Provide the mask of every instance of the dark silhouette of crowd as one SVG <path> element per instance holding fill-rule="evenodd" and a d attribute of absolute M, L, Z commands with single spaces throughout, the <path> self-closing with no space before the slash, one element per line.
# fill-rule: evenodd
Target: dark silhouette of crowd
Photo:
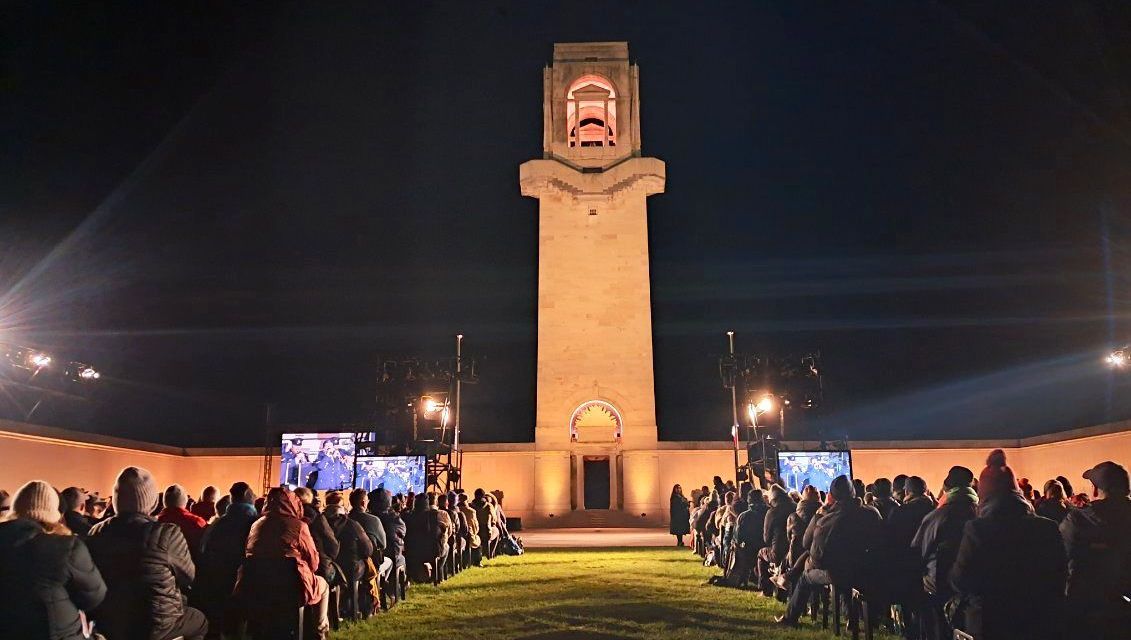
<path fill-rule="evenodd" d="M 499 554 L 522 554 L 521 541 L 510 534 L 502 506 L 502 492 L 391 494 L 383 489 L 320 493 L 304 488 L 275 487 L 259 498 L 247 483 L 237 482 L 218 500 L 216 487 L 206 487 L 196 502 L 176 483 L 161 491 L 151 473 L 139 467 L 127 467 L 117 477 L 110 500 L 72 486 L 61 491 L 42 481 L 29 481 L 13 495 L 0 490 L 0 637 L 33 640 L 196 640 L 247 635 L 253 638 L 279 640 L 303 630 L 305 638 L 324 638 L 341 620 L 367 618 L 398 603 L 413 582 L 440 582 Z"/>
<path fill-rule="evenodd" d="M 711 582 L 732 587 L 748 587 L 786 604 L 779 625 L 800 626 L 808 613 L 815 618 L 819 609 L 825 624 L 829 604 L 845 613 L 850 632 L 882 626 L 910 640 L 949 640 L 958 636 L 985 640 L 1131 639 L 1131 503 L 1127 469 L 1111 461 L 1101 463 L 1084 473 L 1092 494 L 1074 493 L 1067 477 L 1050 478 L 1038 492 L 1025 478 L 1016 478 L 1001 449 L 992 451 L 979 475 L 961 465 L 951 468 L 936 495 L 921 477 L 903 475 L 866 485 L 842 475 L 834 479 L 826 494 L 809 485 L 799 494 L 769 483 L 765 492 L 746 482 L 739 487 L 716 476 L 712 486 L 693 490 L 689 500 L 677 484 L 671 496 L 672 533 L 682 547 L 682 535 L 692 534 L 694 550 L 710 565 L 724 569 Z"/>

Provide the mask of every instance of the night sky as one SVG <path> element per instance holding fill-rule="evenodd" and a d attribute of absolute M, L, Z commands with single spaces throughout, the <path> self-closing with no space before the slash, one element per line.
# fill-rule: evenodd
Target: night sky
<path fill-rule="evenodd" d="M 525 441 L 533 438 L 537 201 L 519 196 L 517 166 L 541 155 L 541 73 L 556 41 L 626 40 L 640 69 L 643 150 L 668 162 L 667 192 L 649 200 L 659 425 L 664 439 L 726 439 L 731 418 L 715 362 L 733 328 L 741 351 L 782 352 L 819 347 L 825 359 L 826 406 L 804 428 L 827 438 L 1015 437 L 1131 416 L 1130 376 L 1112 376 L 1100 360 L 1110 345 L 1131 341 L 1127 321 L 1131 228 L 1131 4 L 1122 1 L 806 3 L 782 1 L 726 3 L 229 3 L 8 3 L 1 20 L 0 149 L 0 333 L 95 365 L 107 373 L 93 401 L 52 400 L 34 417 L 37 422 L 185 446 L 262 444 L 267 402 L 277 423 L 361 423 L 371 418 L 376 365 L 383 354 L 447 355 L 458 331 L 482 362 L 482 383 L 466 393 L 464 437 L 471 441 Z M 19 415 L 7 396 L 0 414 Z"/>

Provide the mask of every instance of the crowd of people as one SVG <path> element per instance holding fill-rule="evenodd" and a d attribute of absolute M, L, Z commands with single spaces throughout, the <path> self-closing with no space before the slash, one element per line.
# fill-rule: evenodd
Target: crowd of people
<path fill-rule="evenodd" d="M 411 582 L 439 582 L 468 566 L 480 566 L 498 553 L 521 554 L 521 542 L 509 533 L 500 491 L 391 494 L 383 488 L 322 493 L 306 488 L 275 487 L 259 498 L 247 483 L 237 482 L 220 498 L 216 487 L 206 487 L 195 502 L 178 483 L 160 490 L 154 477 L 145 469 L 130 466 L 119 473 L 109 500 L 72 486 L 60 491 L 40 479 L 26 483 L 12 495 L 0 490 L 0 635 L 23 640 L 160 640 L 234 637 L 244 629 L 261 638 L 279 638 L 277 627 L 256 625 L 254 611 L 277 593 L 295 593 L 294 610 L 305 609 L 307 637 L 324 638 L 340 619 L 367 617 L 394 603 Z M 262 569 L 280 564 L 289 572 L 264 574 Z M 264 575 L 294 584 L 264 584 Z"/>
<path fill-rule="evenodd" d="M 1025 478 L 1017 479 L 1001 450 L 993 450 L 980 474 L 961 466 L 952 467 L 935 494 L 922 477 L 902 475 L 878 479 L 869 485 L 841 474 L 824 493 L 809 485 L 799 494 L 769 483 L 764 491 L 747 482 L 738 487 L 715 476 L 713 487 L 702 486 L 686 497 L 678 484 L 671 491 L 671 531 L 680 547 L 688 534 L 705 564 L 724 569 L 712 582 L 732 587 L 747 587 L 786 604 L 778 624 L 795 627 L 828 590 L 846 598 L 844 609 L 854 606 L 847 599 L 854 589 L 869 603 L 870 624 L 883 624 L 910 640 L 950 640 L 957 629 L 979 640 L 1112 640 L 1131 637 L 1131 502 L 1127 469 L 1111 461 L 1101 463 L 1084 473 L 1092 494 L 1075 493 L 1067 477 L 1050 478 L 1038 492 Z"/>

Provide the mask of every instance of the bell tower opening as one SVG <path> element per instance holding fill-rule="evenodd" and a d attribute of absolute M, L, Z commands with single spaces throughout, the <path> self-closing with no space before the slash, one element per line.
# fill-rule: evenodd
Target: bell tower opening
<path fill-rule="evenodd" d="M 600 76 L 589 74 L 581 77 L 572 83 L 566 97 L 567 131 L 568 146 L 572 148 L 581 147 L 607 147 L 616 146 L 616 93 L 610 81 Z"/>

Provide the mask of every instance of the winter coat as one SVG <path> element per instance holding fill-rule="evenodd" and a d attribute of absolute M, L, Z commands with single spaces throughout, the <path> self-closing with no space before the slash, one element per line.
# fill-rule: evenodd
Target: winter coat
<path fill-rule="evenodd" d="M 804 500 L 797 502 L 796 509 L 787 517 L 788 554 L 785 562 L 791 566 L 808 550 L 803 543 L 805 531 L 820 506 L 819 500 L 814 499 Z"/>
<path fill-rule="evenodd" d="M 690 534 L 689 517 L 689 501 L 682 495 L 673 494 L 670 498 L 670 515 L 669 534 L 679 536 Z"/>
<path fill-rule="evenodd" d="M 87 516 L 77 511 L 71 510 L 63 514 L 63 522 L 70 531 L 81 538 L 85 538 L 94 522 Z"/>
<path fill-rule="evenodd" d="M 751 553 L 755 552 L 766 544 L 763 538 L 764 524 L 768 508 L 759 501 L 754 501 L 736 520 L 734 538 L 735 542 Z"/>
<path fill-rule="evenodd" d="M 372 552 L 382 554 L 387 545 L 386 533 L 380 519 L 376 516 L 360 509 L 354 508 L 349 511 L 348 517 L 359 524 L 369 538 L 374 551 Z"/>
<path fill-rule="evenodd" d="M 976 517 L 977 510 L 976 501 L 967 495 L 957 494 L 948 497 L 945 504 L 928 514 L 923 520 L 911 543 L 919 558 L 923 569 L 922 583 L 925 592 L 946 598 L 953 592 L 948 581 L 963 535 L 965 524 Z"/>
<path fill-rule="evenodd" d="M 479 535 L 482 543 L 486 544 L 500 536 L 495 520 L 494 506 L 488 500 L 477 498 L 470 503 L 477 515 Z"/>
<path fill-rule="evenodd" d="M 207 522 L 217 515 L 216 501 L 202 501 L 204 500 L 194 503 L 190 510 L 192 514 L 197 516 Z"/>
<path fill-rule="evenodd" d="M 252 504 L 233 502 L 223 516 L 219 517 L 204 533 L 196 580 L 193 592 L 195 602 L 199 602 L 207 613 L 221 610 L 226 600 L 231 597 L 239 568 L 245 556 L 247 539 L 252 525 L 259 517 Z"/>
<path fill-rule="evenodd" d="M 1068 561 L 1067 595 L 1071 611 L 1125 610 L 1128 606 L 1121 596 L 1131 595 L 1131 498 L 1119 497 L 1092 501 L 1087 507 L 1071 510 L 1059 527 L 1065 545 Z"/>
<path fill-rule="evenodd" d="M 55 640 L 78 640 L 83 638 L 79 610 L 92 610 L 102 602 L 107 592 L 106 586 L 83 541 L 76 536 L 48 534 L 38 522 L 20 518 L 0 523 L 0 634 L 7 638 Z"/>
<path fill-rule="evenodd" d="M 301 582 L 304 604 L 315 605 L 320 599 L 320 590 L 315 577 L 320 562 L 318 552 L 308 526 L 302 518 L 302 508 L 300 499 L 287 489 L 274 488 L 268 494 L 263 516 L 252 525 L 247 542 L 246 554 L 248 558 L 266 558 L 271 559 L 294 558 L 297 562 L 297 567 Z M 242 569 L 237 580 L 236 591 L 241 592 Z M 250 598 L 255 594 L 245 594 Z"/>
<path fill-rule="evenodd" d="M 446 533 L 438 518 L 438 511 L 431 509 L 411 511 L 405 518 L 406 531 L 405 538 L 405 558 L 411 575 L 423 575 L 422 567 L 426 564 L 433 564 L 438 557 L 444 554 L 444 537 Z"/>
<path fill-rule="evenodd" d="M 177 508 L 167 507 L 160 512 L 156 518 L 158 522 L 173 524 L 179 527 L 187 542 L 194 561 L 198 558 L 200 547 L 204 532 L 208 523 L 200 517 L 183 508 Z"/>
<path fill-rule="evenodd" d="M 386 546 L 383 554 L 395 563 L 404 561 L 397 558 L 403 558 L 406 529 L 405 523 L 399 515 L 391 509 L 391 496 L 385 491 L 375 501 L 377 512 L 377 516 L 381 521 L 386 538 Z"/>
<path fill-rule="evenodd" d="M 882 518 L 886 521 L 890 517 L 892 513 L 901 507 L 900 503 L 890 496 L 874 496 L 871 506 L 878 510 Z"/>
<path fill-rule="evenodd" d="M 883 577 L 886 585 L 897 601 L 907 603 L 921 588 L 922 577 L 921 556 L 911 545 L 923 519 L 935 509 L 934 501 L 924 495 L 910 498 L 897 509 L 891 511 L 888 517 L 883 523 L 883 532 L 887 547 L 875 553 L 875 559 L 881 566 L 874 566 L 878 575 Z"/>
<path fill-rule="evenodd" d="M 463 504 L 460 508 L 462 514 L 466 520 L 468 529 L 470 546 L 474 549 L 480 548 L 481 544 L 481 539 L 479 535 L 479 522 L 475 511 L 469 505 Z"/>
<path fill-rule="evenodd" d="M 184 614 L 185 606 L 182 591 L 187 591 L 194 583 L 196 572 L 185 537 L 175 524 L 161 523 L 146 515 L 134 512 L 117 515 L 94 526 L 88 535 L 87 546 L 106 583 L 108 590 L 105 600 L 93 613 L 99 630 L 113 640 L 158 640 L 166 637 Z"/>
<path fill-rule="evenodd" d="M 1031 505 L 1015 492 L 990 497 L 980 505 L 978 517 L 966 523 L 956 559 L 950 575 L 951 585 L 964 601 L 964 621 L 955 625 L 978 638 L 997 640 L 1036 640 L 1060 638 L 1066 571 L 1065 551 L 1056 523 L 1033 514 Z"/>
<path fill-rule="evenodd" d="M 789 517 L 794 513 L 796 505 L 785 491 L 771 490 L 771 505 L 765 516 L 762 535 L 764 543 L 772 557 L 771 562 L 780 563 L 784 561 L 789 549 L 789 543 L 787 530 Z"/>
<path fill-rule="evenodd" d="M 697 518 L 694 524 L 694 529 L 701 535 L 707 535 L 707 530 L 713 521 L 714 517 L 714 513 L 717 509 L 717 505 L 709 501 L 707 505 L 698 510 Z"/>
<path fill-rule="evenodd" d="M 1036 514 L 1040 516 L 1054 521 L 1059 524 L 1065 520 L 1069 510 L 1067 506 L 1059 501 L 1049 500 L 1043 500 L 1036 506 Z"/>
<path fill-rule="evenodd" d="M 319 566 L 316 574 L 326 578 L 329 584 L 333 584 L 336 580 L 334 573 L 334 561 L 338 558 L 340 547 L 338 539 L 327 521 L 319 511 L 311 505 L 303 503 L 303 521 L 307 523 L 313 540 L 319 556 Z"/>
<path fill-rule="evenodd" d="M 857 499 L 837 502 L 824 508 L 823 515 L 813 517 L 804 537 L 809 540 L 808 550 L 810 554 L 806 564 L 806 570 L 820 569 L 828 571 L 835 584 L 859 586 L 870 578 L 866 571 L 871 553 L 881 544 L 882 519 L 877 510 L 865 506 Z"/>
<path fill-rule="evenodd" d="M 374 554 L 374 547 L 371 539 L 360 523 L 347 516 L 341 507 L 334 506 L 327 508 L 321 517 L 331 530 L 339 545 L 339 549 L 336 560 L 348 580 L 360 580 L 364 574 L 366 567 L 366 560 Z"/>

